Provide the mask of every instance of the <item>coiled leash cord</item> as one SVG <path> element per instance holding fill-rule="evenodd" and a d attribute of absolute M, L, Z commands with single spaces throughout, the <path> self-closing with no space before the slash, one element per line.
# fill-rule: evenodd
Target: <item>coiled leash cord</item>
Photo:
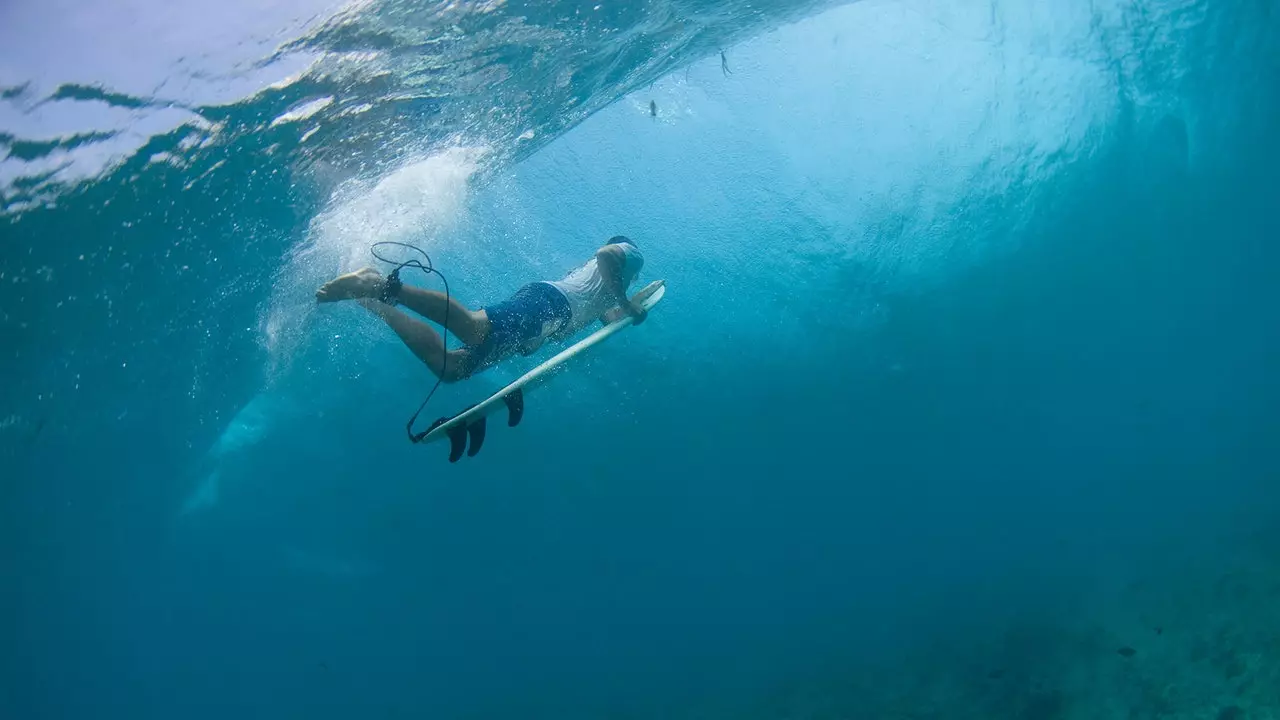
<path fill-rule="evenodd" d="M 370 253 L 379 261 L 396 266 L 386 277 L 386 282 L 379 296 L 379 301 L 395 305 L 403 283 L 400 277 L 400 271 L 405 268 L 417 268 L 429 276 L 433 274 L 441 278 L 446 299 L 442 336 L 442 346 L 441 373 L 428 394 L 406 424 L 406 432 L 410 441 L 415 444 L 421 442 L 432 428 L 416 433 L 413 428 L 418 418 L 443 382 L 443 377 L 447 369 L 448 353 L 448 324 L 451 305 L 451 296 L 447 279 L 439 270 L 435 269 L 430 257 L 423 249 L 411 244 L 392 241 L 380 241 L 370 246 Z M 412 258 L 398 263 L 385 257 L 379 252 L 379 248 L 389 246 L 403 248 L 421 255 L 422 259 Z"/>

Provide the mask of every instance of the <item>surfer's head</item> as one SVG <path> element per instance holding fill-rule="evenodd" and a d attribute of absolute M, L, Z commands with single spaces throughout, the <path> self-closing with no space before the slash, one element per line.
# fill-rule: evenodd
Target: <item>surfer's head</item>
<path fill-rule="evenodd" d="M 638 275 L 643 265 L 644 261 L 636 243 L 626 236 L 616 235 L 608 240 L 607 245 L 620 245 L 625 258 L 625 262 L 622 270 L 625 283 L 629 285 Z"/>

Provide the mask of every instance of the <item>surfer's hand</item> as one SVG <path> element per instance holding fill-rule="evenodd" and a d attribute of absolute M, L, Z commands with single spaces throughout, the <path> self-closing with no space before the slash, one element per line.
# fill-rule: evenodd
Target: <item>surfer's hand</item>
<path fill-rule="evenodd" d="M 643 323 L 647 317 L 647 311 L 638 303 L 634 302 L 630 302 L 625 306 L 628 313 L 633 319 L 633 325 L 638 325 Z"/>

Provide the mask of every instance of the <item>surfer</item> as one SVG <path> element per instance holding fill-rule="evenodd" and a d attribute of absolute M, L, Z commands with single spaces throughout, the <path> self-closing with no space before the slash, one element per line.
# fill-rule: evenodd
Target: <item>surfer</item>
<path fill-rule="evenodd" d="M 338 277 L 324 284 L 316 293 L 318 303 L 355 300 L 384 321 L 406 345 L 442 382 L 457 382 L 493 366 L 517 353 L 531 355 L 545 342 L 567 339 L 598 319 L 607 325 L 629 314 L 637 325 L 647 317 L 641 304 L 656 287 L 627 298 L 626 292 L 643 265 L 643 256 L 633 241 L 625 236 L 614 236 L 596 252 L 594 257 L 558 281 L 539 281 L 522 286 L 510 299 L 474 311 L 443 293 L 403 284 L 395 273 L 386 277 L 370 266 Z M 430 325 L 399 310 L 398 304 L 446 328 L 463 342 L 465 347 L 446 351 L 443 336 Z"/>

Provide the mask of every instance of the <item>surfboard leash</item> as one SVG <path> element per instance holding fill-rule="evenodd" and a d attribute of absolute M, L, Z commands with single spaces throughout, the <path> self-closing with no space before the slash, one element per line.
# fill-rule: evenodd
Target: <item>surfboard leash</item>
<path fill-rule="evenodd" d="M 421 248 L 408 243 L 392 241 L 380 241 L 370 245 L 370 253 L 379 261 L 396 266 L 387 276 L 387 281 L 379 300 L 393 304 L 403 284 L 400 278 L 400 271 L 405 268 L 417 268 L 429 276 L 433 274 L 441 277 L 446 298 L 442 335 L 442 350 L 441 373 L 425 398 L 406 423 L 406 432 L 410 442 L 415 444 L 420 442 L 445 419 L 439 420 L 426 430 L 415 433 L 413 428 L 417 420 L 443 382 L 443 375 L 447 371 L 448 351 L 448 322 L 451 305 L 451 296 L 448 281 L 444 274 L 435 268 L 429 255 Z M 378 247 L 393 246 L 416 252 L 422 256 L 422 260 L 412 258 L 398 263 L 387 258 L 378 252 Z"/>

